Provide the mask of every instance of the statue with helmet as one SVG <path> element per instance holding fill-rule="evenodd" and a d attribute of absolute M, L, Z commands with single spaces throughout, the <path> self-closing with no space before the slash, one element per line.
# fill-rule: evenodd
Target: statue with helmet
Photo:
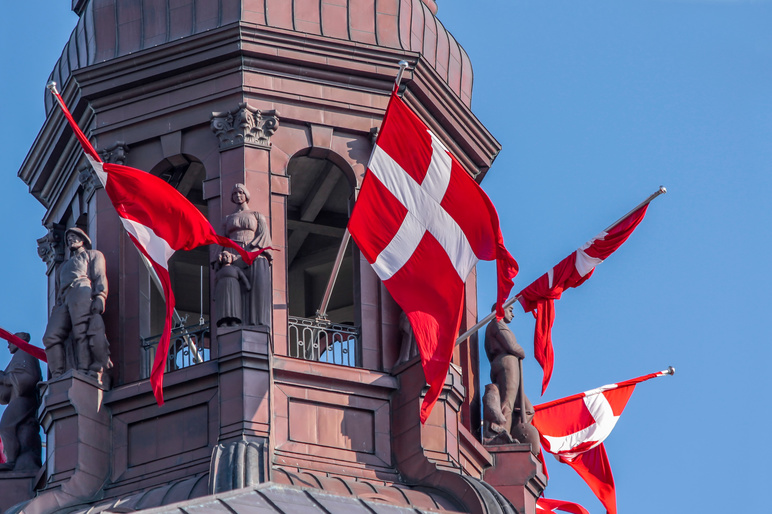
<path fill-rule="evenodd" d="M 93 242 L 81 228 L 71 227 L 65 231 L 65 241 L 70 253 L 69 258 L 62 263 L 56 273 L 56 301 L 49 318 L 43 340 L 52 379 L 60 377 L 66 370 L 75 369 L 102 381 L 104 371 L 112 366 L 102 315 L 104 311 L 108 290 L 104 254 L 91 248 Z"/>

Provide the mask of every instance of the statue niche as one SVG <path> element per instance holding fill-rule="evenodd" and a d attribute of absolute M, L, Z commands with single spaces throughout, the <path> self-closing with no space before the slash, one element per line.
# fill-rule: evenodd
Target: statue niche
<path fill-rule="evenodd" d="M 239 254 L 230 249 L 222 249 L 222 253 L 230 254 L 229 258 L 219 258 L 214 264 L 217 273 L 215 300 L 217 308 L 217 326 L 231 326 L 239 324 L 249 326 L 271 326 L 272 300 L 271 273 L 272 251 L 267 248 L 249 267 Z M 254 252 L 271 246 L 268 222 L 264 215 L 248 208 L 250 193 L 243 184 L 236 184 L 232 191 L 231 200 L 236 206 L 236 211 L 225 218 L 225 234 L 247 251 Z M 241 296 L 240 301 L 235 300 L 233 296 L 238 292 Z M 245 277 L 243 282 L 238 272 Z M 244 285 L 239 289 L 239 282 Z"/>
<path fill-rule="evenodd" d="M 483 440 L 485 444 L 506 444 L 517 443 L 530 444 L 534 456 L 539 454 L 539 432 L 530 424 L 534 414 L 534 408 L 524 393 L 523 384 L 522 362 L 525 357 L 525 352 L 508 326 L 513 318 L 512 306 L 505 308 L 505 314 L 501 321 L 493 320 L 487 325 L 485 336 L 485 350 L 491 366 L 490 377 L 492 383 L 486 386 L 483 398 Z"/>
<path fill-rule="evenodd" d="M 18 349 L 16 345 L 9 342 L 8 349 L 12 356 L 11 361 L 3 372 L 0 372 L 0 405 L 8 405 L 0 418 L 0 446 L 5 456 L 5 463 L 0 464 L 0 471 L 33 471 L 41 467 L 41 448 L 40 427 L 36 417 L 40 402 L 36 385 L 42 380 L 40 364 L 36 358 Z M 30 334 L 22 332 L 14 334 L 26 342 L 30 342 Z"/>

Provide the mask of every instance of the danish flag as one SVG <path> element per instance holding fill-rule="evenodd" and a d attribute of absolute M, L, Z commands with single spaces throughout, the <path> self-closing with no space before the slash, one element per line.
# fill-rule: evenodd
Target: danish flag
<path fill-rule="evenodd" d="M 554 359 L 551 332 L 555 317 L 554 300 L 559 299 L 563 291 L 569 288 L 577 287 L 590 278 L 596 266 L 604 261 L 625 242 L 645 216 L 648 203 L 628 215 L 606 232 L 602 232 L 575 251 L 531 284 L 521 291 L 518 295 L 525 312 L 533 312 L 536 319 L 534 338 L 534 356 L 543 370 L 542 394 L 544 394 L 551 378 Z M 651 201 L 654 195 L 647 201 Z"/>
<path fill-rule="evenodd" d="M 425 422 L 442 389 L 452 355 L 462 316 L 465 280 L 479 259 L 497 260 L 497 316 L 503 316 L 502 303 L 506 300 L 519 266 L 504 246 L 497 213 L 488 197 L 439 140 L 393 92 L 349 225 L 349 230 L 357 245 L 391 294 L 407 315 L 413 329 L 429 390 L 421 406 L 420 421 Z"/>
<path fill-rule="evenodd" d="M 151 385 L 158 404 L 163 405 L 163 376 L 168 355 L 175 302 L 168 269 L 168 261 L 176 250 L 190 250 L 202 245 L 215 244 L 231 248 L 238 252 L 247 264 L 251 264 L 266 248 L 253 252 L 247 252 L 239 245 L 228 238 L 218 235 L 205 217 L 195 206 L 173 187 L 162 179 L 151 174 L 125 166 L 103 162 L 89 141 L 78 126 L 58 92 L 54 88 L 55 84 L 49 87 L 81 145 L 87 158 L 104 188 L 130 238 L 142 255 L 150 261 L 162 285 L 166 303 L 166 314 L 164 328 L 156 352 L 150 378 Z"/>
<path fill-rule="evenodd" d="M 615 484 L 603 442 L 611 432 L 634 390 L 636 384 L 657 377 L 674 374 L 675 369 L 671 367 L 665 370 L 618 383 L 603 386 L 599 388 L 543 404 L 534 406 L 535 414 L 532 423 L 538 430 L 544 450 L 555 455 L 560 461 L 569 465 L 582 477 L 604 506 L 609 514 L 616 514 Z"/>

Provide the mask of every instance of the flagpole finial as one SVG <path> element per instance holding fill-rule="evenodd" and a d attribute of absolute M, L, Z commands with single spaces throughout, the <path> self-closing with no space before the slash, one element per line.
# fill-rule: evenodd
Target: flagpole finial
<path fill-rule="evenodd" d="M 52 80 L 48 82 L 46 86 L 51 92 L 55 93 L 59 92 L 57 90 L 57 83 L 54 81 Z"/>
<path fill-rule="evenodd" d="M 399 70 L 395 79 L 394 88 L 395 93 L 398 90 L 401 83 L 402 76 L 404 72 L 409 66 L 409 62 L 405 60 L 401 60 L 398 62 Z"/>
<path fill-rule="evenodd" d="M 661 185 L 659 189 L 660 193 L 663 194 L 667 193 L 667 191 L 666 187 Z"/>
<path fill-rule="evenodd" d="M 675 374 L 675 368 L 672 366 L 668 366 L 668 374 L 673 375 Z"/>

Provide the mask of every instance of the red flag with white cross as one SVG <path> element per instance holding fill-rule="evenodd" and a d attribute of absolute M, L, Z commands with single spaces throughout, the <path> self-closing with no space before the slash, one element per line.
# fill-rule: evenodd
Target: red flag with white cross
<path fill-rule="evenodd" d="M 616 514 L 616 500 L 614 480 L 603 442 L 611 433 L 638 383 L 662 376 L 674 374 L 675 369 L 671 367 L 666 370 L 646 375 L 618 383 L 610 384 L 588 391 L 542 404 L 534 406 L 535 414 L 531 423 L 539 430 L 541 443 L 544 450 L 556 456 L 558 460 L 569 465 L 582 477 L 604 506 L 609 514 Z"/>
<path fill-rule="evenodd" d="M 239 253 L 247 264 L 251 264 L 266 248 L 253 252 L 247 252 L 238 244 L 226 237 L 218 235 L 207 219 L 193 204 L 171 185 L 160 178 L 149 173 L 126 166 L 103 162 L 85 135 L 80 129 L 53 84 L 48 86 L 79 141 L 88 160 L 105 190 L 131 240 L 139 251 L 151 264 L 162 285 L 166 304 L 166 314 L 164 328 L 155 355 L 150 377 L 151 385 L 158 404 L 163 405 L 163 379 L 169 347 L 175 301 L 168 268 L 168 260 L 177 250 L 190 250 L 203 245 L 216 244 L 233 249 Z"/>
<path fill-rule="evenodd" d="M 554 359 L 551 332 L 555 317 L 554 300 L 559 299 L 566 289 L 577 287 L 585 282 L 593 274 L 595 267 L 606 259 L 626 241 L 645 216 L 648 203 L 632 212 L 607 230 L 602 232 L 565 258 L 543 275 L 520 292 L 518 296 L 525 312 L 533 312 L 536 319 L 534 338 L 534 355 L 543 370 L 542 393 L 543 395 L 551 379 Z M 654 198 L 653 194 L 648 201 Z"/>
<path fill-rule="evenodd" d="M 429 390 L 421 407 L 421 421 L 425 422 L 442 389 L 452 355 L 462 316 L 465 280 L 479 259 L 497 261 L 497 315 L 503 316 L 503 303 L 506 299 L 518 270 L 517 263 L 504 246 L 497 213 L 488 197 L 442 143 L 393 92 L 349 225 L 349 231 L 363 254 L 407 316 L 413 328 Z"/>

